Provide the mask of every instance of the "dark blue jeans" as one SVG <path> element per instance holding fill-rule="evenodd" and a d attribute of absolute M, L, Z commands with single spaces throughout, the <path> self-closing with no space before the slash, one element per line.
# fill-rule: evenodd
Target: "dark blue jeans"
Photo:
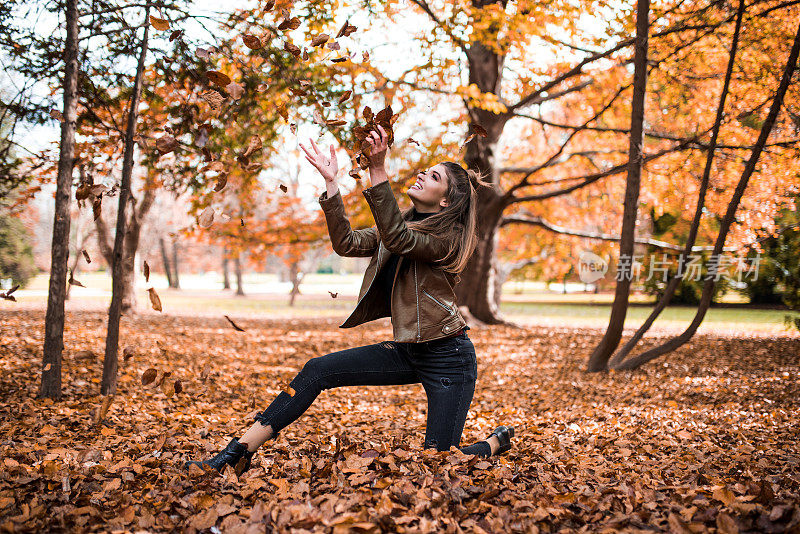
<path fill-rule="evenodd" d="M 343 350 L 310 359 L 290 383 L 295 392 L 293 396 L 282 391 L 266 409 L 255 416 L 255 420 L 271 427 L 274 438 L 285 427 L 304 413 L 323 390 L 345 386 L 371 386 L 421 383 L 426 393 L 428 404 L 425 447 L 444 451 L 459 445 L 467 414 L 474 393 L 477 374 L 477 363 L 474 345 L 465 332 L 456 336 L 420 343 L 407 343 L 388 341 Z M 467 453 L 488 456 L 491 450 L 484 441 L 460 449 Z"/>

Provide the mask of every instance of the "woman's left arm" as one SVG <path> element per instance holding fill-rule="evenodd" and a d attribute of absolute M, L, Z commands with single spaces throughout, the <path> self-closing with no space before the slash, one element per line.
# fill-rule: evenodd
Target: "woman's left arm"
<path fill-rule="evenodd" d="M 439 237 L 413 230 L 406 225 L 389 182 L 384 163 L 388 139 L 383 128 L 379 126 L 379 133 L 373 131 L 367 141 L 371 144 L 369 169 L 371 186 L 362 190 L 374 217 L 380 238 L 389 252 L 414 259 L 430 262 L 442 260 L 447 256 L 449 249 L 445 240 Z"/>

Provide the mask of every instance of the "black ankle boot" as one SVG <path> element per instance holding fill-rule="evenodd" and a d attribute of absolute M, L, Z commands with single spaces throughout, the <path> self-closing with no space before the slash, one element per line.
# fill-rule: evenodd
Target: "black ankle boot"
<path fill-rule="evenodd" d="M 187 461 L 184 467 L 188 468 L 192 463 L 202 468 L 204 464 L 212 467 L 221 473 L 226 464 L 231 465 L 234 469 L 237 475 L 240 475 L 249 469 L 255 451 L 249 452 L 246 444 L 242 444 L 234 437 L 226 447 L 213 458 L 199 462 L 197 461 Z"/>
<path fill-rule="evenodd" d="M 487 439 L 487 440 L 493 436 L 497 437 L 500 445 L 498 450 L 496 454 L 500 454 L 509 450 L 510 450 L 511 446 L 510 440 L 514 435 L 514 427 L 498 426 Z"/>

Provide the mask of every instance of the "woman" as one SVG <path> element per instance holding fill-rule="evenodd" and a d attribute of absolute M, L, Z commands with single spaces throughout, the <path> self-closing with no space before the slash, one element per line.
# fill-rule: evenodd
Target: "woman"
<path fill-rule="evenodd" d="M 240 473 L 248 469 L 255 451 L 287 425 L 302 415 L 322 390 L 344 386 L 422 384 L 427 395 L 428 407 L 425 447 L 444 451 L 459 444 L 469 406 L 473 397 L 477 373 L 476 352 L 466 332 L 469 328 L 457 308 L 453 286 L 476 246 L 476 186 L 487 185 L 477 174 L 451 162 L 440 163 L 419 174 L 416 183 L 407 190 L 414 207 L 401 213 L 389 184 L 384 165 L 388 136 L 381 126 L 369 135 L 371 187 L 363 190 L 376 222 L 376 227 L 354 231 L 347 220 L 337 182 L 338 165 L 333 145 L 328 159 L 311 139 L 312 151 L 301 144 L 307 160 L 324 176 L 327 191 L 320 196 L 319 201 L 325 215 L 333 249 L 340 255 L 371 257 L 354 311 L 340 327 L 349 328 L 382 317 L 391 317 L 394 341 L 347 349 L 310 359 L 290 384 L 293 393 L 281 392 L 267 409 L 255 416 L 256 423 L 239 439 L 234 439 L 213 458 L 195 464 L 205 464 L 221 471 L 227 463 Z M 464 453 L 488 456 L 509 450 L 514 427 L 499 426 L 486 440 L 461 448 Z"/>

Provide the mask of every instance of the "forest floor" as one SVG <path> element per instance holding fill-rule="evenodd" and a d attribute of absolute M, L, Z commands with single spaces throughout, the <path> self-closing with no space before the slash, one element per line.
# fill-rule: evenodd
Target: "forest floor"
<path fill-rule="evenodd" d="M 800 530 L 800 380 L 800 340 L 796 335 L 698 335 L 680 349 L 635 371 L 588 374 L 583 371 L 587 356 L 602 336 L 602 330 L 559 326 L 495 327 L 468 330 L 478 354 L 479 377 L 461 444 L 484 438 L 500 423 L 517 427 L 511 452 L 487 459 L 450 452 L 422 451 L 427 403 L 421 385 L 345 388 L 323 392 L 308 412 L 260 450 L 252 469 L 238 477 L 230 470 L 222 476 L 182 468 L 185 459 L 206 459 L 246 429 L 310 357 L 392 339 L 385 321 L 346 330 L 337 328 L 343 317 L 267 319 L 234 318 L 244 332 L 235 331 L 223 317 L 144 314 L 122 318 L 118 393 L 104 405 L 99 392 L 106 320 L 104 311 L 67 311 L 61 402 L 36 399 L 40 379 L 44 310 L 2 308 L 0 316 L 0 531 L 45 531 L 380 532 L 617 532 L 780 532 Z M 668 334 L 656 331 L 642 345 L 652 346 Z M 142 376 L 151 368 L 157 379 L 143 386 Z"/>

